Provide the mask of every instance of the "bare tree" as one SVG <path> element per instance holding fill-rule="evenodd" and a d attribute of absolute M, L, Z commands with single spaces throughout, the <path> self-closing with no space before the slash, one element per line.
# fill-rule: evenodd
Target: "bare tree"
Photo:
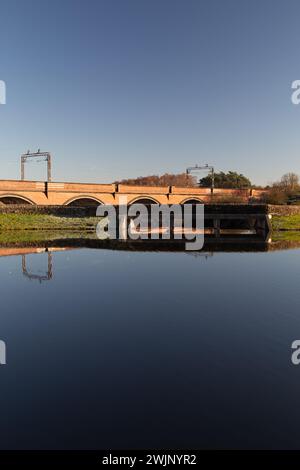
<path fill-rule="evenodd" d="M 294 196 L 297 196 L 300 190 L 299 179 L 298 175 L 294 173 L 290 172 L 283 175 L 280 181 L 273 183 L 266 194 L 263 199 L 266 203 L 277 204 L 283 204 L 290 203 Z"/>
<path fill-rule="evenodd" d="M 291 172 L 283 175 L 281 179 L 280 184 L 286 191 L 293 191 L 299 187 L 299 176 L 296 174 L 292 172 Z"/>
<path fill-rule="evenodd" d="M 132 179 L 126 179 L 115 182 L 118 183 L 139 186 L 168 186 L 189 187 L 193 187 L 197 186 L 196 178 L 192 176 L 185 173 L 177 174 L 167 174 L 167 173 L 160 176 L 156 175 L 145 176 L 143 177 L 139 177 Z"/>

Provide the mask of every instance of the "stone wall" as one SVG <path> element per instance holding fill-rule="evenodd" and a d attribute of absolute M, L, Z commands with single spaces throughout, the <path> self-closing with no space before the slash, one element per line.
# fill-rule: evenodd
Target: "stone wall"
<path fill-rule="evenodd" d="M 267 208 L 267 212 L 272 215 L 286 216 L 293 215 L 300 215 L 300 206 L 292 205 L 268 205 Z"/>

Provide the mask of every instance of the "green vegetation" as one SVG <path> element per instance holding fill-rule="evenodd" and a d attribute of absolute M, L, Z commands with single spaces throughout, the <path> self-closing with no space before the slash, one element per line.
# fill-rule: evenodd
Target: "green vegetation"
<path fill-rule="evenodd" d="M 288 231 L 274 231 L 272 234 L 272 242 L 281 242 L 279 241 L 286 242 L 296 242 L 300 243 L 300 231 L 290 231 L 286 230 Z"/>
<path fill-rule="evenodd" d="M 229 171 L 228 173 L 220 172 L 214 174 L 214 186 L 217 188 L 225 188 L 242 189 L 251 187 L 251 181 L 246 177 L 242 174 L 238 174 L 237 172 Z M 212 176 L 210 173 L 208 176 L 204 177 L 200 180 L 200 186 L 207 187 L 211 187 L 212 183 Z"/>
<path fill-rule="evenodd" d="M 281 216 L 273 216 L 272 219 L 272 226 L 274 231 L 299 231 L 300 233 L 300 214 L 295 214 L 297 215 Z"/>
<path fill-rule="evenodd" d="M 87 230 L 94 230 L 99 219 L 96 217 L 75 217 L 59 216 L 40 214 L 9 214 L 0 214 L 0 231 L 5 230 L 72 230 L 78 230 L 82 231 Z"/>
<path fill-rule="evenodd" d="M 65 231 L 61 230 L 57 231 L 43 230 L 5 230 L 0 232 L 0 246 L 15 245 L 17 246 L 25 243 L 29 245 L 34 245 L 41 242 L 54 242 L 60 240 L 68 241 L 69 239 L 76 240 L 97 239 L 96 232 L 85 231 L 76 231 L 74 232 L 70 230 Z"/>
<path fill-rule="evenodd" d="M 60 216 L 41 214 L 27 214 L 10 213 L 6 214 L 0 214 L 0 246 L 4 246 L 19 245 L 23 243 L 33 246 L 43 243 L 56 242 L 61 243 L 62 240 L 69 240 L 72 244 L 75 240 L 96 239 L 96 225 L 100 219 L 96 217 L 76 217 Z M 273 216 L 271 220 L 273 229 L 272 240 L 278 242 L 300 242 L 300 214 L 295 215 L 281 216 Z"/>

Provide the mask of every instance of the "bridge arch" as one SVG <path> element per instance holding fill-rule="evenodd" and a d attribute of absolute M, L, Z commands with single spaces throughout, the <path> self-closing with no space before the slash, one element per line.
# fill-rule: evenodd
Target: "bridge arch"
<path fill-rule="evenodd" d="M 20 204 L 25 205 L 23 204 L 30 205 L 36 205 L 34 202 L 26 197 L 18 195 L 12 194 L 4 194 L 0 195 L 0 204 L 7 205 L 16 205 Z"/>
<path fill-rule="evenodd" d="M 78 206 L 82 207 L 87 206 L 95 206 L 103 205 L 102 201 L 92 196 L 86 195 L 80 195 L 82 196 L 77 196 L 72 198 L 68 200 L 64 203 L 65 206 L 78 207 Z"/>
<path fill-rule="evenodd" d="M 140 196 L 136 198 L 129 202 L 129 205 L 134 204 L 142 204 L 146 205 L 153 204 L 158 204 L 158 201 L 153 198 L 149 196 L 144 196 L 146 197 Z"/>
<path fill-rule="evenodd" d="M 188 198 L 184 200 L 179 204 L 183 205 L 186 204 L 202 204 L 205 202 L 199 198 Z"/>

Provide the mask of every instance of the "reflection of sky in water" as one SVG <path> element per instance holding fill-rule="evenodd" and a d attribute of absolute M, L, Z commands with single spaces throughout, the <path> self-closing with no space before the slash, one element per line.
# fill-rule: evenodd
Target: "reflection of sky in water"
<path fill-rule="evenodd" d="M 290 363 L 290 345 L 294 339 L 300 339 L 299 285 L 299 251 L 295 250 L 267 253 L 216 253 L 212 256 L 195 256 L 185 253 L 147 253 L 82 249 L 52 254 L 53 279 L 41 283 L 37 280 L 30 280 L 22 274 L 22 256 L 0 258 L 1 309 L 0 318 L 0 337 L 7 343 L 7 365 L 0 368 L 1 402 L 0 444 L 2 448 L 75 448 L 236 447 L 298 447 L 300 442 L 298 395 L 300 384 L 300 369 Z M 47 274 L 48 254 L 26 256 L 26 268 L 30 273 Z"/>

